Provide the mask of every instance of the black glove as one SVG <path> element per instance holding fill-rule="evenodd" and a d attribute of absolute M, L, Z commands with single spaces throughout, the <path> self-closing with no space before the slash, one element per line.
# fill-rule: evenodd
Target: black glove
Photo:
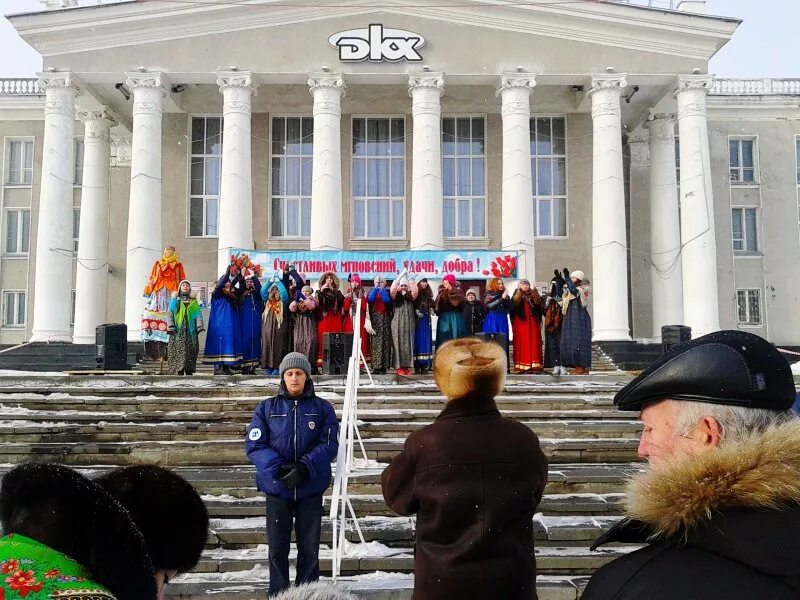
<path fill-rule="evenodd" d="M 306 465 L 301 462 L 289 463 L 281 465 L 280 470 L 281 475 L 280 480 L 287 488 L 292 489 L 306 482 L 310 475 L 309 471 Z M 289 469 L 283 474 L 285 469 Z"/>
<path fill-rule="evenodd" d="M 563 275 L 565 280 L 569 278 L 570 274 L 569 275 L 569 270 L 566 268 L 564 268 L 563 271 Z"/>

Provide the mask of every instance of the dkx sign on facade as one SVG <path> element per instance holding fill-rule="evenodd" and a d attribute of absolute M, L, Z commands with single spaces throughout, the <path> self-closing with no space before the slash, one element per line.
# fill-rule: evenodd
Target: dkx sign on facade
<path fill-rule="evenodd" d="M 408 31 L 384 28 L 382 24 L 371 24 L 369 27 L 344 31 L 329 36 L 329 43 L 339 49 L 339 59 L 343 62 L 399 62 L 403 61 L 418 62 L 423 60 L 417 49 L 425 45 L 425 40 L 421 35 Z"/>

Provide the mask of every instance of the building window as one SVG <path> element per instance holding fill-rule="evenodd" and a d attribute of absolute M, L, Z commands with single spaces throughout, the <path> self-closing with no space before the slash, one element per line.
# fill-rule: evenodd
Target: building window
<path fill-rule="evenodd" d="M 532 117 L 530 123 L 531 170 L 532 176 L 535 237 L 565 237 L 567 233 L 566 161 L 565 119 L 561 117 Z"/>
<path fill-rule="evenodd" d="M 800 187 L 800 136 L 796 140 L 796 182 Z"/>
<path fill-rule="evenodd" d="M 213 237 L 218 235 L 217 231 L 221 170 L 222 134 L 222 117 L 192 117 L 191 122 L 191 135 L 192 135 L 190 164 L 191 174 L 188 228 L 190 237 Z"/>
<path fill-rule="evenodd" d="M 72 288 L 71 293 L 71 310 L 70 327 L 74 327 L 75 322 L 76 302 L 76 290 Z"/>
<path fill-rule="evenodd" d="M 405 234 L 405 144 L 404 117 L 387 118 L 353 118 L 352 146 L 353 234 L 355 238 L 403 238 Z"/>
<path fill-rule="evenodd" d="M 30 226 L 30 209 L 15 209 L 6 211 L 6 236 L 5 253 L 16 255 L 28 254 L 29 250 Z"/>
<path fill-rule="evenodd" d="M 78 252 L 80 229 L 80 219 L 81 209 L 78 207 L 73 207 L 73 248 L 74 252 Z"/>
<path fill-rule="evenodd" d="M 75 140 L 75 154 L 74 177 L 74 186 L 83 186 L 84 154 L 84 141 L 79 139 L 80 140 Z"/>
<path fill-rule="evenodd" d="M 756 179 L 755 174 L 755 139 L 750 138 L 748 139 L 733 139 L 729 140 L 730 181 L 734 184 L 742 184 L 755 183 Z"/>
<path fill-rule="evenodd" d="M 24 327 L 26 324 L 26 291 L 3 291 L 3 313 L 4 319 L 2 324 L 6 327 Z"/>
<path fill-rule="evenodd" d="M 442 119 L 442 168 L 444 209 L 443 218 L 445 238 L 482 237 L 486 236 L 485 211 L 485 121 L 483 117 L 449 117 Z"/>
<path fill-rule="evenodd" d="M 33 141 L 25 140 L 10 140 L 8 144 L 8 159 L 6 183 L 9 185 L 32 185 L 33 163 Z"/>
<path fill-rule="evenodd" d="M 758 253 L 757 217 L 757 208 L 734 208 L 732 211 L 732 228 L 733 250 L 738 253 Z"/>
<path fill-rule="evenodd" d="M 737 293 L 738 323 L 745 325 L 761 325 L 762 321 L 761 317 L 760 294 L 760 289 L 739 289 Z"/>
<path fill-rule="evenodd" d="M 313 152 L 313 117 L 273 117 L 272 125 L 271 237 L 306 238 L 310 237 Z"/>

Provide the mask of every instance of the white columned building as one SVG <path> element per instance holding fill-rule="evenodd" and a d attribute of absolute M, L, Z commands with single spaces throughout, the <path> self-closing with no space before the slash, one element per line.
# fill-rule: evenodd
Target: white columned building
<path fill-rule="evenodd" d="M 409 77 L 409 94 L 412 99 L 413 131 L 412 166 L 412 196 L 410 242 L 410 249 L 442 249 L 444 244 L 441 139 L 441 98 L 443 91 L 444 79 L 442 73 L 413 73 Z"/>
<path fill-rule="evenodd" d="M 680 163 L 680 193 L 683 291 L 685 324 L 692 327 L 692 337 L 698 337 L 720 329 L 717 284 L 717 260 L 710 153 L 706 111 L 706 98 L 713 79 L 710 75 L 679 75 L 677 91 Z"/>
<path fill-rule="evenodd" d="M 217 73 L 217 84 L 223 96 L 223 126 L 219 208 L 218 213 L 218 261 L 217 272 L 222 274 L 230 263 L 230 249 L 235 248 L 253 249 L 251 159 L 251 131 L 252 97 L 256 90 L 251 71 L 225 71 Z"/>
<path fill-rule="evenodd" d="M 73 209 L 75 103 L 77 91 L 73 77 L 70 73 L 40 73 L 41 84 L 45 91 L 43 151 L 36 254 L 35 289 L 32 336 L 30 341 L 70 341 L 71 286 L 73 237 L 71 228 Z"/>
<path fill-rule="evenodd" d="M 531 165 L 530 124 L 530 95 L 536 84 L 536 75 L 528 73 L 511 73 L 502 75 L 498 93 L 501 97 L 502 135 L 502 150 L 501 245 L 503 250 L 517 250 L 522 252 L 518 267 L 518 277 L 535 281 L 535 261 L 533 199 Z"/>
<path fill-rule="evenodd" d="M 627 242 L 620 100 L 622 89 L 628 85 L 624 74 L 593 75 L 591 92 L 593 133 L 592 206 L 592 272 L 590 276 L 593 289 L 593 339 L 601 341 L 629 340 Z"/>
<path fill-rule="evenodd" d="M 684 323 L 681 241 L 676 167 L 675 136 L 675 114 L 654 113 L 648 123 L 650 156 L 650 230 L 651 288 L 653 319 L 653 338 L 661 341 L 661 327 L 667 325 L 678 325 Z"/>
<path fill-rule="evenodd" d="M 80 232 L 77 256 L 75 313 L 73 344 L 95 344 L 96 327 L 106 322 L 107 307 L 109 188 L 110 148 L 110 128 L 115 124 L 104 109 L 78 113 L 84 125 L 84 155 L 80 221 Z"/>
<path fill-rule="evenodd" d="M 141 317 L 144 306 L 143 291 L 148 279 L 153 262 L 162 256 L 162 108 L 164 93 L 161 73 L 128 73 L 126 84 L 133 94 L 132 118 L 133 116 L 128 231 L 127 240 L 125 321 L 129 340 L 136 341 L 140 340 Z"/>
<path fill-rule="evenodd" d="M 345 92 L 345 82 L 341 74 L 316 73 L 309 75 L 308 81 L 309 89 L 313 97 L 313 154 L 311 204 L 310 249 L 344 249 L 342 185 L 341 140 L 341 105 Z"/>

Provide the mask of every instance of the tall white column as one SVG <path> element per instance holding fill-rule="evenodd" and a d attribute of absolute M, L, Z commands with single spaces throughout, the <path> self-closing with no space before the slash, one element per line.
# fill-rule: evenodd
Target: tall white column
<path fill-rule="evenodd" d="M 719 310 L 717 286 L 717 269 L 714 207 L 706 110 L 706 98 L 713 79 L 710 75 L 679 75 L 677 93 L 680 160 L 681 171 L 680 178 L 681 238 L 682 239 L 684 318 L 685 324 L 691 327 L 694 338 L 719 330 Z"/>
<path fill-rule="evenodd" d="M 251 101 L 256 89 L 251 72 L 243 71 L 218 72 L 217 83 L 223 96 L 223 131 L 220 194 L 218 214 L 218 261 L 217 274 L 222 273 L 230 263 L 231 249 L 238 248 L 252 249 L 254 245 L 252 224 L 251 149 Z"/>
<path fill-rule="evenodd" d="M 41 73 L 41 84 L 46 93 L 41 184 L 38 215 L 32 341 L 71 341 L 70 323 L 72 258 L 73 237 L 72 232 L 74 164 L 74 130 L 76 89 L 71 73 Z"/>
<path fill-rule="evenodd" d="M 75 317 L 73 337 L 73 344 L 95 344 L 96 327 L 106 322 L 108 271 L 108 221 L 110 150 L 110 127 L 114 124 L 105 110 L 78 113 L 84 125 L 84 161 L 76 283 Z"/>
<path fill-rule="evenodd" d="M 629 340 L 627 240 L 624 186 L 620 98 L 622 90 L 627 84 L 624 74 L 593 75 L 591 91 L 593 130 L 592 266 L 590 278 L 593 286 L 593 339 L 602 341 Z"/>
<path fill-rule="evenodd" d="M 661 326 L 684 324 L 680 222 L 677 191 L 675 141 L 675 115 L 654 113 L 649 121 L 650 169 L 650 222 L 651 282 L 653 321 L 653 335 L 656 340 L 661 340 Z"/>
<path fill-rule="evenodd" d="M 531 164 L 530 125 L 530 95 L 536 84 L 536 75 L 531 73 L 510 73 L 501 75 L 500 86 L 497 93 L 501 97 L 502 131 L 502 203 L 501 244 L 503 250 L 516 250 L 521 252 L 518 268 L 518 277 L 536 281 L 535 266 L 533 199 Z"/>
<path fill-rule="evenodd" d="M 125 321 L 127 325 L 128 340 L 140 341 L 141 317 L 144 306 L 143 291 L 147 283 L 152 265 L 162 254 L 162 164 L 162 105 L 164 94 L 161 73 L 128 73 L 126 84 L 133 94 L 133 114 L 128 232 L 127 239 Z"/>
<path fill-rule="evenodd" d="M 412 99 L 413 130 L 412 171 L 412 198 L 410 240 L 410 247 L 414 249 L 442 249 L 444 244 L 443 219 L 443 206 L 441 142 L 441 100 L 444 82 L 442 73 L 424 72 L 409 75 L 409 94 Z"/>
<path fill-rule="evenodd" d="M 629 153 L 628 198 L 626 209 L 629 233 L 628 244 L 631 249 L 629 264 L 630 303 L 632 336 L 652 338 L 651 260 L 649 255 L 650 233 L 650 214 L 649 205 L 650 183 L 649 173 L 650 169 L 649 135 L 646 130 L 638 128 L 626 135 L 627 149 Z"/>
<path fill-rule="evenodd" d="M 313 158 L 312 171 L 310 249 L 343 249 L 344 243 L 342 193 L 341 130 L 341 105 L 345 92 L 345 82 L 341 74 L 316 73 L 309 75 L 308 83 L 313 99 L 314 130 L 313 137 Z"/>

